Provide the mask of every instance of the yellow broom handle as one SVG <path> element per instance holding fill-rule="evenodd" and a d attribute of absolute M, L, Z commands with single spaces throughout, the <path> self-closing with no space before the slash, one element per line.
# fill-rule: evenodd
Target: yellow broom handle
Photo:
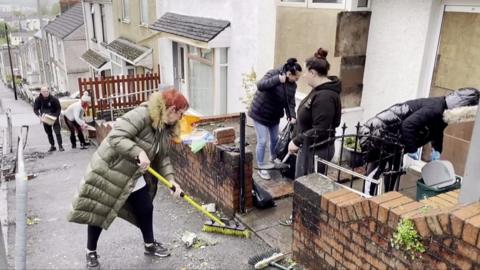
<path fill-rule="evenodd" d="M 209 218 L 213 221 L 222 226 L 226 225 L 218 218 L 207 211 L 186 194 L 182 192 L 181 192 L 180 196 L 191 205 L 203 214 Z M 177 187 L 171 183 L 158 173 L 150 167 L 149 168 L 148 166 L 147 171 L 154 176 L 163 184 L 170 189 L 174 191 Z"/>

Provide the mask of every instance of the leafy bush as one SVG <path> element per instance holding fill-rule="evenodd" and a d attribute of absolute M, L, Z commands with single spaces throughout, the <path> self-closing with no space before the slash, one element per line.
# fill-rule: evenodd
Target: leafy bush
<path fill-rule="evenodd" d="M 250 109 L 251 103 L 252 103 L 257 89 L 256 87 L 256 83 L 257 79 L 255 71 L 252 68 L 251 72 L 242 74 L 242 89 L 244 90 L 245 94 L 242 98 L 240 98 L 241 102 L 246 105 L 248 111 Z"/>
<path fill-rule="evenodd" d="M 344 141 L 344 147 L 353 150 L 355 147 L 355 138 L 353 137 L 346 137 Z M 361 146 L 359 141 L 357 141 L 356 151 L 358 152 L 362 152 Z"/>
<path fill-rule="evenodd" d="M 396 231 L 395 231 L 391 240 L 391 246 L 397 249 L 405 251 L 409 255 L 412 260 L 416 258 L 419 253 L 425 253 L 425 248 L 421 241 L 421 239 L 416 230 L 412 221 L 408 219 L 402 219 L 397 226 Z"/>

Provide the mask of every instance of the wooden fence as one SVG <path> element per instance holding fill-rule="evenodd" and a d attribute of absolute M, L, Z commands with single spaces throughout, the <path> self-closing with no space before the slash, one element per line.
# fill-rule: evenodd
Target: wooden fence
<path fill-rule="evenodd" d="M 136 106 L 147 100 L 150 94 L 157 89 L 160 83 L 160 77 L 158 73 L 151 74 L 140 74 L 132 76 L 126 76 L 126 75 L 107 77 L 83 78 L 79 78 L 78 82 L 81 96 L 84 91 L 88 91 L 92 97 L 92 103 L 93 115 L 97 115 L 97 112 L 111 112 L 115 110 L 119 110 L 128 109 Z"/>

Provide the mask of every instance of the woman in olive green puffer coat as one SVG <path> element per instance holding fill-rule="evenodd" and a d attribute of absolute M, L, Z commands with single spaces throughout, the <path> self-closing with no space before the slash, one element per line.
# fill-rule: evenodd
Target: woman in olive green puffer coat
<path fill-rule="evenodd" d="M 187 100 L 179 91 L 173 89 L 155 93 L 150 96 L 149 101 L 130 111 L 116 121 L 114 127 L 93 155 L 82 181 L 77 195 L 72 204 L 72 209 L 67 217 L 69 221 L 88 225 L 87 257 L 87 268 L 99 268 L 96 250 L 97 243 L 102 229 L 108 229 L 114 219 L 118 216 L 130 222 L 140 228 L 145 242 L 145 254 L 163 257 L 169 256 L 168 250 L 153 238 L 153 224 L 152 220 L 153 210 L 152 202 L 157 190 L 157 180 L 144 171 L 149 165 L 171 182 L 175 176 L 168 155 L 168 148 L 178 129 L 177 123 L 189 106 Z"/>

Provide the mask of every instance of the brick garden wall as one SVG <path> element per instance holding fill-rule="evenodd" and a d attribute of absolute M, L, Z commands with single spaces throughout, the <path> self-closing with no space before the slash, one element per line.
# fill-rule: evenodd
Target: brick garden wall
<path fill-rule="evenodd" d="M 239 176 L 240 168 L 240 156 L 238 152 L 230 151 L 228 145 L 216 145 L 212 143 L 208 143 L 202 150 L 195 154 L 193 154 L 188 145 L 178 144 L 174 145 L 170 154 L 171 160 L 175 169 L 176 175 L 176 180 L 187 194 L 196 196 L 204 200 L 209 203 L 214 203 L 228 215 L 232 215 L 240 209 L 240 180 Z M 253 157 L 251 152 L 245 152 L 245 203 L 247 209 L 253 207 L 252 194 L 253 179 L 252 178 L 252 161 Z M 100 144 L 102 140 L 106 137 L 112 128 L 112 122 L 97 121 L 97 143 Z M 236 115 L 227 115 L 219 117 L 210 117 L 199 121 L 202 123 L 206 123 L 238 119 L 238 114 Z"/>
<path fill-rule="evenodd" d="M 193 155 L 188 145 L 178 144 L 174 146 L 170 155 L 174 167 L 176 171 L 176 180 L 187 193 L 200 197 L 210 203 L 216 203 L 217 207 L 221 207 L 227 214 L 232 214 L 240 209 L 240 189 L 239 172 L 240 168 L 239 163 L 239 153 L 228 151 L 226 147 L 209 143 L 199 152 Z M 252 153 L 246 153 L 245 168 L 245 180 L 246 208 L 253 208 L 252 197 Z"/>
<path fill-rule="evenodd" d="M 329 180 L 316 175 L 310 175 L 297 180 L 294 185 L 293 212 L 294 216 L 292 249 L 294 260 L 310 269 L 480 269 L 480 203 L 441 209 L 426 209 L 424 205 L 396 192 L 392 192 L 370 199 L 365 199 L 354 193 L 340 187 Z M 426 249 L 420 258 L 412 260 L 403 252 L 391 247 L 390 240 L 400 218 L 408 218 L 413 221 Z"/>

